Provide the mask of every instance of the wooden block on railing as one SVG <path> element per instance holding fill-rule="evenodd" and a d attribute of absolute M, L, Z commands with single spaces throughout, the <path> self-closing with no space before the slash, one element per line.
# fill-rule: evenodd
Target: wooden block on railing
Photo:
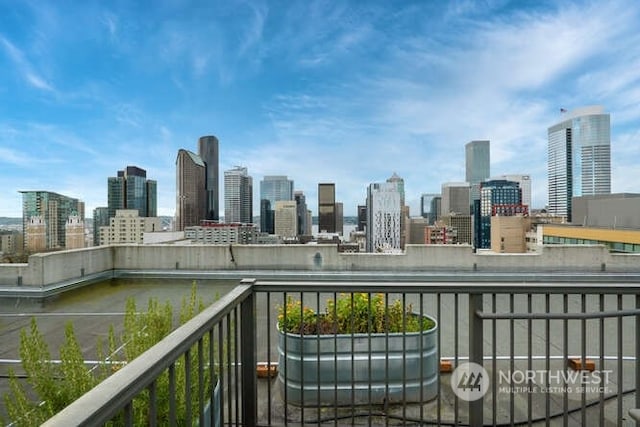
<path fill-rule="evenodd" d="M 451 373 L 453 370 L 453 365 L 451 360 L 449 360 L 441 359 L 440 364 L 440 373 Z"/>
<path fill-rule="evenodd" d="M 585 363 L 583 367 L 581 358 L 569 358 L 568 361 L 568 366 L 572 369 L 578 371 L 585 370 L 590 372 L 595 370 L 595 362 L 591 359 L 585 359 Z"/>
<path fill-rule="evenodd" d="M 274 378 L 277 374 L 277 364 L 273 363 L 269 364 L 266 362 L 258 362 L 256 367 L 257 373 L 258 378 Z"/>

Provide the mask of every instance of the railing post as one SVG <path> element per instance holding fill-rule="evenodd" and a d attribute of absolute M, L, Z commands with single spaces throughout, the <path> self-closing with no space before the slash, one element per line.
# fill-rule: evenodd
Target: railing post
<path fill-rule="evenodd" d="M 483 297 L 482 293 L 469 293 L 469 362 L 475 363 L 483 367 L 483 320 L 476 314 L 483 310 Z M 469 402 L 469 426 L 483 426 L 483 420 L 484 398 L 480 398 Z"/>
<path fill-rule="evenodd" d="M 242 365 L 241 370 L 242 374 L 242 417 L 243 425 L 250 426 L 257 425 L 257 383 L 256 379 L 257 375 L 256 371 L 257 361 L 255 313 L 256 305 L 255 295 L 252 289 L 251 293 L 241 304 L 241 317 L 240 321 L 241 325 L 241 361 Z M 246 285 L 255 283 L 256 279 L 243 279 L 240 283 Z"/>

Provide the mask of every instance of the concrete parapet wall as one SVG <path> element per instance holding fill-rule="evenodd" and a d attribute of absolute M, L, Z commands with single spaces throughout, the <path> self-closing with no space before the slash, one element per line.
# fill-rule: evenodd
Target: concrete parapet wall
<path fill-rule="evenodd" d="M 489 252 L 474 253 L 471 247 L 466 245 L 408 245 L 403 254 L 339 253 L 335 245 L 144 245 L 116 245 L 32 255 L 28 264 L 0 264 L 0 286 L 28 285 L 44 286 L 111 270 L 171 270 L 226 271 L 241 270 L 354 272 L 369 271 L 427 272 L 432 271 L 535 272 L 598 272 L 602 271 L 640 273 L 640 254 L 612 254 L 602 245 L 567 245 L 545 246 L 542 252 L 523 254 L 497 254 Z"/>

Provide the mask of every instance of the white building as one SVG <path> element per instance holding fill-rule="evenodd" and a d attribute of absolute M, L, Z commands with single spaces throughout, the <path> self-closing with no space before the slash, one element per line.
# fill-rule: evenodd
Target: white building
<path fill-rule="evenodd" d="M 292 200 L 293 201 L 277 201 L 275 205 L 275 217 L 274 221 L 275 225 L 275 234 L 284 238 L 296 237 L 298 228 L 297 217 L 297 206 L 296 202 Z"/>
<path fill-rule="evenodd" d="M 236 166 L 235 168 L 228 170 L 224 172 L 225 204 L 225 222 L 230 223 L 253 223 L 253 214 L 252 205 L 253 201 L 252 182 L 252 177 L 248 175 L 247 168 L 245 167 Z"/>
<path fill-rule="evenodd" d="M 395 183 L 373 183 L 368 187 L 367 204 L 367 252 L 378 252 L 393 253 L 401 251 L 401 194 Z"/>
<path fill-rule="evenodd" d="M 116 210 L 116 215 L 110 219 L 110 225 L 100 227 L 100 245 L 124 243 L 136 243 L 140 244 L 144 243 L 144 232 L 156 232 L 162 230 L 161 218 L 157 217 L 138 217 L 138 210 L 125 210 Z"/>

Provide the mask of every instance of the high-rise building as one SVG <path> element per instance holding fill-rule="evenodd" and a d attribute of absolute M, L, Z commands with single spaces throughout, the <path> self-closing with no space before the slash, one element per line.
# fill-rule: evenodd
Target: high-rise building
<path fill-rule="evenodd" d="M 79 216 L 75 215 L 70 215 L 65 225 L 65 249 L 77 249 L 85 247 L 85 229 L 84 222 Z"/>
<path fill-rule="evenodd" d="M 358 205 L 357 208 L 358 216 L 357 231 L 359 231 L 364 232 L 366 228 L 367 222 L 367 209 L 366 205 Z"/>
<path fill-rule="evenodd" d="M 293 200 L 293 190 L 294 184 L 293 180 L 289 180 L 286 176 L 265 176 L 260 183 L 261 217 L 261 231 L 274 235 L 274 216 L 275 203 L 278 201 L 289 201 Z M 265 199 L 269 203 L 264 203 Z"/>
<path fill-rule="evenodd" d="M 295 201 L 277 201 L 275 205 L 275 234 L 284 238 L 293 238 L 297 236 L 298 227 L 297 220 L 297 206 Z"/>
<path fill-rule="evenodd" d="M 252 177 L 248 175 L 247 167 L 236 166 L 235 168 L 228 170 L 224 172 L 225 208 L 225 223 L 253 223 L 253 210 L 252 206 L 253 200 L 252 181 Z"/>
<path fill-rule="evenodd" d="M 401 251 L 401 228 L 400 224 L 401 212 L 401 196 L 396 183 L 374 183 L 369 185 L 367 197 L 367 224 L 366 231 L 368 252 L 397 252 Z"/>
<path fill-rule="evenodd" d="M 308 215 L 309 210 L 306 201 L 306 197 L 302 191 L 294 191 L 294 198 L 296 202 L 297 218 L 298 226 L 298 230 L 297 234 L 301 236 L 310 236 L 312 233 L 312 223 L 309 221 L 307 221 Z"/>
<path fill-rule="evenodd" d="M 452 182 L 442 184 L 441 203 L 441 216 L 452 214 L 452 213 L 464 215 L 470 215 L 471 212 L 470 207 L 470 184 L 467 182 L 460 183 Z"/>
<path fill-rule="evenodd" d="M 25 226 L 24 233 L 24 242 L 26 251 L 33 253 L 41 252 L 47 250 L 47 230 L 46 224 L 42 216 L 34 215 L 29 218 Z"/>
<path fill-rule="evenodd" d="M 39 225 L 44 225 L 45 239 L 44 249 L 51 249 L 66 248 L 65 224 L 70 216 L 77 215 L 84 223 L 84 203 L 78 199 L 69 197 L 52 192 L 46 191 L 21 191 L 23 198 L 23 229 L 25 234 L 23 240 L 28 250 L 29 242 L 26 235 L 26 231 L 32 217 L 40 217 L 41 221 Z"/>
<path fill-rule="evenodd" d="M 611 194 L 611 169 L 610 116 L 602 106 L 588 106 L 564 113 L 560 122 L 548 128 L 548 212 L 553 215 L 563 216 L 572 222 L 572 210 L 571 203 L 572 197 L 603 194 Z"/>
<path fill-rule="evenodd" d="M 110 222 L 109 226 L 104 226 L 100 228 L 100 245 L 127 243 L 135 243 L 142 244 L 144 241 L 144 232 L 148 233 L 162 231 L 161 219 L 157 217 L 140 217 L 137 210 L 117 210 L 115 216 L 110 218 Z"/>
<path fill-rule="evenodd" d="M 321 233 L 335 233 L 336 231 L 335 183 L 318 183 L 318 231 Z"/>
<path fill-rule="evenodd" d="M 204 190 L 206 193 L 206 214 L 204 219 L 209 220 L 219 220 L 220 211 L 219 206 L 219 140 L 214 136 L 202 136 L 198 142 L 198 153 L 205 165 L 205 181 Z"/>
<path fill-rule="evenodd" d="M 474 140 L 465 145 L 466 172 L 465 177 L 465 181 L 471 185 L 471 201 L 480 199 L 480 183 L 489 178 L 490 174 L 490 140 Z"/>
<path fill-rule="evenodd" d="M 512 174 L 503 174 L 491 179 L 497 180 L 501 179 L 504 180 L 516 182 L 519 184 L 522 194 L 522 204 L 527 206 L 529 210 L 532 208 L 531 183 L 531 179 L 530 175 Z"/>
<path fill-rule="evenodd" d="M 344 207 L 342 202 L 336 202 L 335 205 L 335 231 L 338 235 L 343 236 L 344 232 Z"/>
<path fill-rule="evenodd" d="M 97 247 L 100 243 L 100 227 L 109 226 L 109 211 L 108 207 L 96 207 L 93 212 L 93 245 Z"/>
<path fill-rule="evenodd" d="M 176 218 L 175 227 L 176 231 L 183 231 L 186 227 L 199 225 L 201 220 L 205 219 L 206 215 L 206 191 L 205 193 L 206 168 L 205 164 L 201 158 L 194 153 L 183 149 L 179 149 L 176 161 Z"/>
<path fill-rule="evenodd" d="M 435 222 L 438 215 L 438 212 L 433 209 L 439 207 L 436 205 L 435 207 L 433 202 L 436 197 L 440 197 L 440 194 L 430 193 L 425 193 L 421 195 L 420 204 L 420 215 L 427 220 L 428 225 L 433 225 Z"/>
<path fill-rule="evenodd" d="M 157 185 L 156 181 L 147 179 L 145 170 L 135 166 L 127 166 L 124 170 L 117 171 L 117 176 L 108 178 L 108 210 L 109 217 L 115 216 L 116 209 L 133 209 L 138 210 L 140 216 L 145 217 L 157 216 Z"/>
<path fill-rule="evenodd" d="M 522 203 L 521 191 L 518 182 L 503 180 L 488 180 L 483 182 L 481 187 L 479 236 L 474 240 L 478 248 L 487 249 L 491 248 L 491 217 L 495 215 L 509 216 L 513 216 L 519 213 L 527 213 Z"/>

